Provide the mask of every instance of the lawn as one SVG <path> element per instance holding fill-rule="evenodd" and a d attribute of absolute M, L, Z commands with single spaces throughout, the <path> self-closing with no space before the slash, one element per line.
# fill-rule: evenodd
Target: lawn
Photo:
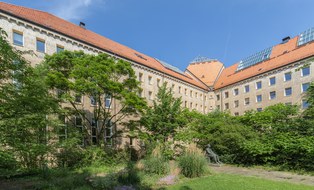
<path fill-rule="evenodd" d="M 216 175 L 199 178 L 188 180 L 184 180 L 176 185 L 165 188 L 168 190 L 226 190 L 314 190 L 314 186 L 308 186 L 295 184 L 284 182 L 280 182 L 268 180 L 252 177 L 246 177 L 237 175 L 223 174 L 216 174 Z"/>

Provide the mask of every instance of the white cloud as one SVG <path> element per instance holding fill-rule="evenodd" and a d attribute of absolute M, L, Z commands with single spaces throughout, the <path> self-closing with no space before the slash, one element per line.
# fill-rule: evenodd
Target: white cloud
<path fill-rule="evenodd" d="M 79 20 L 85 17 L 95 8 L 99 8 L 100 6 L 104 6 L 105 0 L 61 0 L 57 2 L 53 2 L 55 3 L 53 7 L 50 11 L 54 14 L 66 20 Z"/>

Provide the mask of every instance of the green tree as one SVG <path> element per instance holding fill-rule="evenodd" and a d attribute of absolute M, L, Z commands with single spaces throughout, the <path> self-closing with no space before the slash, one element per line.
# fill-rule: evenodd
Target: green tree
<path fill-rule="evenodd" d="M 46 161 L 46 155 L 50 147 L 47 143 L 48 137 L 46 128 L 48 125 L 52 125 L 51 120 L 47 120 L 47 116 L 56 112 L 57 110 L 57 102 L 49 94 L 48 90 L 38 74 L 37 70 L 30 66 L 30 64 L 21 56 L 26 52 L 21 52 L 13 48 L 6 39 L 7 37 L 5 33 L 1 30 L 0 41 L 0 57 L 1 67 L 0 90 L 0 119 L 0 146 L 8 152 L 13 152 L 15 156 L 22 166 L 29 169 L 41 167 Z"/>
<path fill-rule="evenodd" d="M 146 139 L 156 141 L 163 142 L 167 141 L 170 137 L 174 137 L 176 133 L 176 130 L 180 127 L 182 123 L 181 116 L 182 111 L 181 106 L 182 103 L 181 98 L 174 98 L 173 95 L 172 89 L 167 89 L 167 85 L 165 82 L 159 89 L 156 98 L 153 102 L 153 106 L 146 109 L 146 112 L 141 119 L 141 125 L 145 127 L 145 132 L 144 134 Z"/>
<path fill-rule="evenodd" d="M 46 56 L 42 66 L 46 69 L 44 76 L 46 82 L 52 91 L 57 92 L 57 96 L 60 105 L 64 110 L 66 117 L 76 116 L 82 119 L 83 133 L 86 140 L 87 144 L 94 144 L 101 145 L 105 144 L 104 137 L 106 129 L 113 128 L 118 124 L 125 124 L 131 116 L 135 116 L 141 114 L 142 110 L 146 105 L 144 99 L 139 97 L 138 93 L 140 89 L 139 84 L 136 79 L 135 73 L 129 62 L 115 58 L 106 54 L 92 55 L 85 54 L 81 51 L 77 52 L 64 51 L 50 56 Z M 83 106 L 85 105 L 76 103 L 82 97 L 87 97 L 91 99 L 91 103 L 94 104 L 92 111 Z M 97 142 L 92 140 L 90 127 L 96 123 L 98 125 L 96 130 Z M 114 101 L 116 104 L 112 105 Z"/>

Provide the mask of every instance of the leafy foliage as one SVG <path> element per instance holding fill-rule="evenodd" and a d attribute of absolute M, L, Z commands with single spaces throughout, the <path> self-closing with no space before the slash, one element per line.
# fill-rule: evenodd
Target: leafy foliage
<path fill-rule="evenodd" d="M 0 139 L 1 145 L 5 149 L 9 148 L 14 154 L 22 167 L 29 169 L 41 168 L 47 162 L 46 155 L 51 147 L 47 143 L 48 137 L 46 127 L 49 125 L 53 126 L 53 120 L 48 120 L 46 116 L 57 112 L 57 104 L 53 97 L 50 96 L 48 90 L 40 77 L 37 69 L 30 66 L 30 65 L 22 56 L 27 52 L 21 52 L 13 48 L 6 39 L 6 34 L 0 29 L 1 34 L 0 37 L 0 74 L 0 102 L 1 100 L 0 109 Z"/>
<path fill-rule="evenodd" d="M 181 98 L 174 98 L 173 93 L 171 89 L 167 89 L 167 85 L 165 82 L 159 89 L 156 98 L 153 103 L 153 107 L 147 107 L 146 112 L 141 119 L 141 123 L 145 128 L 145 133 L 142 133 L 142 138 L 147 139 L 154 141 L 165 142 L 171 137 L 172 137 L 176 134 L 176 130 L 181 126 L 181 121 L 180 116 L 182 111 L 181 108 L 181 102 L 182 104 Z"/>
<path fill-rule="evenodd" d="M 43 64 L 45 80 L 50 89 L 59 92 L 57 95 L 60 104 L 66 102 L 68 103 L 66 107 L 62 106 L 67 117 L 74 116 L 79 116 L 82 120 L 83 130 L 83 134 L 88 145 L 92 145 L 91 132 L 89 129 L 93 122 L 98 123 L 97 139 L 104 139 L 106 127 L 114 127 L 117 123 L 121 124 L 127 117 L 137 115 L 141 113 L 146 104 L 144 100 L 138 96 L 139 84 L 136 80 L 135 74 L 130 63 L 110 56 L 105 54 L 91 55 L 84 54 L 83 52 L 76 52 L 64 51 L 50 56 L 46 56 Z M 91 112 L 76 103 L 76 98 L 82 96 L 92 98 L 93 102 L 95 106 Z M 96 141 L 96 145 L 107 144 L 103 140 Z M 120 104 L 114 108 L 112 112 L 113 100 Z M 111 100 L 106 102 L 106 99 Z"/>

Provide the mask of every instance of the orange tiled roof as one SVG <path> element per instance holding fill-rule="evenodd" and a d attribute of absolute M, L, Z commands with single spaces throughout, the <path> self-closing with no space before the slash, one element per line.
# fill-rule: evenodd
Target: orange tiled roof
<path fill-rule="evenodd" d="M 7 13 L 41 26 L 83 42 L 125 58 L 159 71 L 179 79 L 196 86 L 206 90 L 207 89 L 206 85 L 202 84 L 201 82 L 197 81 L 186 75 L 183 75 L 166 68 L 156 60 L 154 58 L 150 57 L 128 47 L 113 41 L 100 35 L 69 22 L 62 19 L 46 12 L 36 10 L 20 6 L 18 6 L 2 2 L 0 2 L 0 11 Z"/>
<path fill-rule="evenodd" d="M 213 86 L 215 81 L 217 78 L 223 67 L 223 64 L 220 62 L 216 60 L 211 60 L 213 61 L 209 61 L 197 63 L 192 63 L 188 66 L 187 70 L 193 74 L 196 77 L 208 86 Z"/>
<path fill-rule="evenodd" d="M 314 42 L 309 43 L 302 46 L 297 46 L 298 36 L 296 36 L 286 43 L 277 45 L 273 47 L 272 54 L 270 55 L 270 59 L 252 66 L 248 68 L 236 72 L 238 63 L 231 66 L 225 69 L 224 69 L 214 86 L 216 90 L 238 82 L 252 77 L 272 70 L 289 64 L 309 57 L 314 55 Z"/>

